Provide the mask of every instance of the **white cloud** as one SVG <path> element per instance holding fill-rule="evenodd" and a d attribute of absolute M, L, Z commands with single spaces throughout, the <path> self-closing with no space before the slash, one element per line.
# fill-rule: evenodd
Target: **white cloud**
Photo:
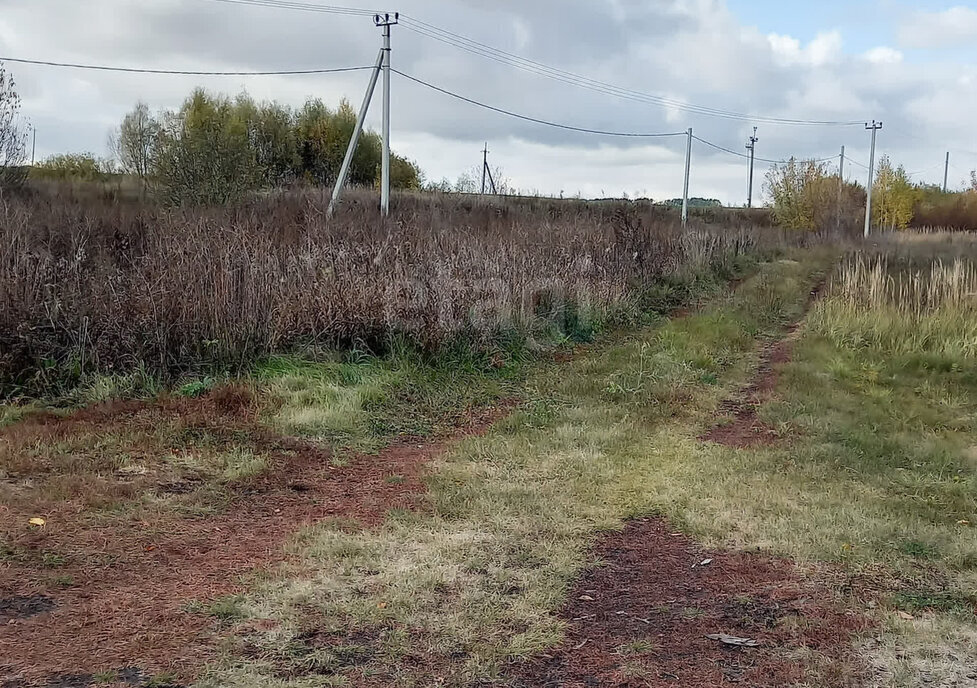
<path fill-rule="evenodd" d="M 839 31 L 832 31 L 819 34 L 803 48 L 798 38 L 776 34 L 769 34 L 767 38 L 776 60 L 782 65 L 804 65 L 812 67 L 820 67 L 837 61 L 841 57 L 843 40 Z"/>
<path fill-rule="evenodd" d="M 865 59 L 874 64 L 898 64 L 902 62 L 904 58 L 903 54 L 899 51 L 890 47 L 884 46 L 880 46 L 867 51 L 864 55 Z"/>
<path fill-rule="evenodd" d="M 915 12 L 909 15 L 902 24 L 899 31 L 900 44 L 907 48 L 942 48 L 973 45 L 977 40 L 977 9 L 964 6 L 957 6 L 938 12 Z"/>

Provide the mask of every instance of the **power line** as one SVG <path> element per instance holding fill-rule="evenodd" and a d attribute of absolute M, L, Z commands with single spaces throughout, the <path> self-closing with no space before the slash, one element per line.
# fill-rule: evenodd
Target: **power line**
<path fill-rule="evenodd" d="M 717 150 L 742 158 L 749 159 L 750 155 L 729 149 L 696 136 L 692 136 L 695 140 Z M 762 158 L 758 157 L 754 160 L 771 164 L 782 164 L 790 161 L 784 159 L 778 160 Z M 832 156 L 827 158 L 812 160 L 809 162 L 820 163 L 832 161 L 838 156 Z"/>
<path fill-rule="evenodd" d="M 324 69 L 261 71 L 202 71 L 136 68 L 59 62 L 7 57 L 0 57 L 0 62 L 7 62 L 63 68 L 129 73 L 195 76 L 281 76 L 337 73 L 358 71 L 374 69 L 370 66 Z"/>
<path fill-rule="evenodd" d="M 360 16 L 374 16 L 378 11 L 368 9 L 314 4 L 289 0 L 209 0 L 213 2 L 229 4 L 305 11 Z"/>
<path fill-rule="evenodd" d="M 916 171 L 910 172 L 905 172 L 909 176 L 916 176 L 928 172 L 932 171 L 938 168 L 943 168 L 945 163 L 941 162 L 939 163 Z"/>
<path fill-rule="evenodd" d="M 707 116 L 771 124 L 823 126 L 853 126 L 862 124 L 862 120 L 854 121 L 809 120 L 752 115 L 692 104 L 613 85 L 541 63 L 501 50 L 401 13 L 402 25 L 409 30 L 468 52 L 526 71 L 572 85 L 609 95 Z M 210 0 L 230 4 L 258 6 L 281 9 L 361 15 L 374 15 L 376 11 L 372 10 L 314 4 L 289 0 Z"/>
<path fill-rule="evenodd" d="M 687 132 L 659 133 L 648 133 L 620 132 L 601 130 L 562 124 L 525 115 L 487 104 L 461 95 L 395 69 L 393 72 L 407 79 L 425 87 L 469 104 L 511 117 L 538 124 L 565 130 L 604 136 L 638 138 L 658 138 L 686 136 Z"/>
<path fill-rule="evenodd" d="M 406 15 L 401 15 L 404 27 L 414 32 L 474 54 L 526 71 L 572 85 L 623 98 L 709 116 L 771 124 L 834 126 L 850 126 L 861 125 L 863 121 L 831 121 L 794 119 L 753 115 L 687 103 L 626 88 L 593 79 L 544 64 L 487 45 Z"/>

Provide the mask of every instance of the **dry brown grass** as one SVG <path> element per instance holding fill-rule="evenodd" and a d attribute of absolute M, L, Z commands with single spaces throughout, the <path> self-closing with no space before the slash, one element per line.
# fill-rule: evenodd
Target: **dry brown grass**
<path fill-rule="evenodd" d="M 154 374 L 211 367 L 240 368 L 261 355 L 286 350 L 304 343 L 348 344 L 356 342 L 376 350 L 398 333 L 431 348 L 459 335 L 485 340 L 500 332 L 531 333 L 542 326 L 631 317 L 642 288 L 663 276 L 699 268 L 757 248 L 760 232 L 728 226 L 719 229 L 700 221 L 695 230 L 682 234 L 671 213 L 649 205 L 518 200 L 486 201 L 480 198 L 421 195 L 399 197 L 389 222 L 378 219 L 372 193 L 353 194 L 334 220 L 326 219 L 324 191 L 267 195 L 234 207 L 209 209 L 168 209 L 117 200 L 110 194 L 50 189 L 0 205 L 0 242 L 6 249 L 0 259 L 0 381 L 39 389 L 55 380 L 77 379 L 85 372 L 126 372 L 140 367 Z M 782 240 L 775 229 L 766 229 L 770 241 Z"/>

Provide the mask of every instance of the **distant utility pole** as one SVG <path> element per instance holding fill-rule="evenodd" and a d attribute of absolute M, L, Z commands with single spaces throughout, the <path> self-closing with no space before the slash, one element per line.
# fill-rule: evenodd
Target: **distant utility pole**
<path fill-rule="evenodd" d="M 36 128 L 32 126 L 32 146 L 31 167 L 35 166 L 36 142 Z"/>
<path fill-rule="evenodd" d="M 486 177 L 488 173 L 488 163 L 487 158 L 489 151 L 487 147 L 487 141 L 485 147 L 482 152 L 483 152 L 483 164 L 482 168 L 481 189 L 481 194 L 484 195 L 486 191 Z"/>
<path fill-rule="evenodd" d="M 947 152 L 946 155 L 945 170 L 943 186 L 943 194 L 947 193 L 948 189 L 948 178 L 949 168 L 950 152 Z"/>
<path fill-rule="evenodd" d="M 327 212 L 328 216 L 332 216 L 339 201 L 352 163 L 353 157 L 364 127 L 366 117 L 381 73 L 384 77 L 384 87 L 381 180 L 381 214 L 385 217 L 389 215 L 390 186 L 390 79 L 391 27 L 398 24 L 399 12 L 392 15 L 388 14 L 374 16 L 375 25 L 383 29 L 383 43 L 374 68 L 371 72 L 371 77 L 344 160 L 334 187 L 332 196 Z"/>
<path fill-rule="evenodd" d="M 485 195 L 486 185 L 486 172 L 488 164 L 487 161 L 488 150 L 486 141 L 485 147 L 482 152 L 483 152 L 483 162 L 481 180 L 481 195 Z"/>
<path fill-rule="evenodd" d="M 485 195 L 487 189 L 486 182 L 487 181 L 493 195 L 498 195 L 498 191 L 494 179 L 490 165 L 488 163 L 488 157 L 489 151 L 486 143 L 483 151 L 482 183 L 481 184 L 481 194 Z"/>
<path fill-rule="evenodd" d="M 876 148 L 877 132 L 884 127 L 882 122 L 876 122 L 874 119 L 871 124 L 865 124 L 866 130 L 872 130 L 872 136 L 869 168 L 867 188 L 866 215 L 864 229 L 864 237 L 869 238 L 871 223 L 872 200 L 874 181 L 874 169 Z"/>
<path fill-rule="evenodd" d="M 747 208 L 752 208 L 753 187 L 754 177 L 755 146 L 759 139 L 756 137 L 757 127 L 754 127 L 753 134 L 750 138 L 746 148 L 750 151 L 749 166 L 748 199 L 747 204 Z"/>
<path fill-rule="evenodd" d="M 689 198 L 689 189 L 691 161 L 693 133 L 693 128 L 688 128 L 687 133 L 688 137 L 684 184 L 682 212 L 682 228 L 686 227 L 688 220 Z"/>
<path fill-rule="evenodd" d="M 844 187 L 845 183 L 844 178 L 845 156 L 845 147 L 844 144 L 841 148 L 839 171 L 839 181 L 836 226 L 836 230 L 840 230 L 843 195 Z"/>

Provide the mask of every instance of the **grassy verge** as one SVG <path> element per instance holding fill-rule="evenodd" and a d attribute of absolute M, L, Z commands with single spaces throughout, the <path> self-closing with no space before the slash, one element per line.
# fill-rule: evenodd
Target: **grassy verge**
<path fill-rule="evenodd" d="M 260 587 L 242 606 L 251 621 L 275 630 L 241 634 L 228 645 L 226 657 L 203 682 L 208 685 L 344 685 L 367 682 L 379 685 L 459 685 L 502 680 L 507 663 L 541 652 L 560 638 L 561 626 L 550 614 L 561 603 L 566 586 L 588 562 L 587 547 L 600 530 L 617 527 L 628 517 L 679 504 L 676 469 L 696 447 L 693 437 L 724 395 L 747 376 L 760 337 L 777 334 L 801 314 L 810 290 L 833 256 L 805 254 L 801 262 L 786 260 L 768 264 L 734 293 L 720 297 L 701 312 L 596 348 L 571 362 L 534 372 L 525 384 L 527 401 L 487 437 L 467 440 L 441 459 L 429 475 L 430 509 L 409 513 L 392 513 L 382 528 L 367 532 L 328 522 L 303 531 L 292 544 L 295 566 Z"/>

